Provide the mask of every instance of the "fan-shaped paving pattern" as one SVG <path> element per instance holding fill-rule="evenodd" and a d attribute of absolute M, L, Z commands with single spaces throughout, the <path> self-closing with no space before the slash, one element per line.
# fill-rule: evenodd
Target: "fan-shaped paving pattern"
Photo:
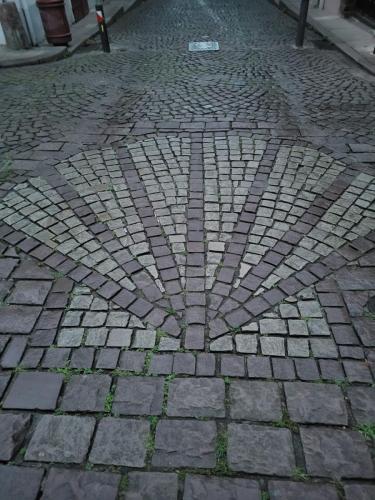
<path fill-rule="evenodd" d="M 13 187 L 4 197 L 0 206 L 0 217 L 5 224 L 45 245 L 58 255 L 69 258 L 73 265 L 95 273 L 100 282 L 98 293 L 138 317 L 153 331 L 158 328 L 174 337 L 184 336 L 186 348 L 196 348 L 190 339 L 199 330 L 199 346 L 208 346 L 212 338 L 212 349 L 226 349 L 225 342 L 232 341 L 233 333 L 297 290 L 324 277 L 338 267 L 327 268 L 325 262 L 338 252 L 346 256 L 346 248 L 375 230 L 375 177 L 365 173 L 356 173 L 328 155 L 307 147 L 271 144 L 260 139 L 216 133 L 211 139 L 196 135 L 191 138 L 164 137 L 144 140 L 115 150 L 108 148 L 81 153 L 57 165 L 55 174 L 32 178 Z"/>
<path fill-rule="evenodd" d="M 155 261 L 150 252 L 149 244 L 142 224 L 130 195 L 130 191 L 125 181 L 115 154 L 112 150 L 106 150 L 103 155 L 99 152 L 83 153 L 72 157 L 68 163 L 59 165 L 59 172 L 80 195 L 91 209 L 99 222 L 105 224 L 114 234 L 123 248 L 129 248 L 132 255 L 142 264 L 158 283 L 158 273 L 155 267 Z"/>
<path fill-rule="evenodd" d="M 267 0 L 156 0 L 140 3 L 110 27 L 111 53 L 103 55 L 98 37 L 72 57 L 44 65 L 0 70 L 1 153 L 8 150 L 0 188 L 0 481 L 4 498 L 18 498 L 24 491 L 30 499 L 64 497 L 74 491 L 81 497 L 100 498 L 264 498 L 374 498 L 370 439 L 374 417 L 375 340 L 372 308 L 375 278 L 374 171 L 358 161 L 374 162 L 374 80 L 349 62 L 317 34 L 307 29 L 305 50 L 294 49 L 296 22 Z M 190 53 L 188 41 L 218 40 L 220 51 Z"/>
<path fill-rule="evenodd" d="M 82 223 L 62 197 L 44 180 L 38 177 L 16 186 L 11 193 L 4 197 L 0 206 L 1 219 L 6 223 L 32 237 L 58 252 L 80 262 L 89 268 L 95 268 L 98 272 L 115 278 L 118 282 L 126 275 L 119 270 L 119 266 L 109 253 L 97 242 L 95 237 Z"/>

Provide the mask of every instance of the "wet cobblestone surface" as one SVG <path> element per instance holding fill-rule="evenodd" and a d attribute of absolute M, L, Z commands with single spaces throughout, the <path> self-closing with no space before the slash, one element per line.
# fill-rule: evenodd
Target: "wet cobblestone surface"
<path fill-rule="evenodd" d="M 46 65 L 0 71 L 1 112 L 0 261 L 0 499 L 196 500 L 201 498 L 231 500 L 374 499 L 375 377 L 375 318 L 370 302 L 375 293 L 375 139 L 374 80 L 309 30 L 304 51 L 292 48 L 297 23 L 268 2 L 147 0 L 111 26 L 112 53 L 103 55 L 96 39 L 72 58 Z M 188 52 L 188 41 L 218 40 L 219 52 Z"/>

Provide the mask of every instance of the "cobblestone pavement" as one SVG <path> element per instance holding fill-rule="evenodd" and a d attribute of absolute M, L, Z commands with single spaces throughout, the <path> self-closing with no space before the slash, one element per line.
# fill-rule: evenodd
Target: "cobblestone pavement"
<path fill-rule="evenodd" d="M 73 57 L 53 64 L 0 71 L 1 112 L 0 261 L 0 500 L 268 500 L 369 500 L 375 498 L 374 471 L 375 408 L 375 179 L 375 82 L 313 32 L 307 32 L 307 48 L 302 51 L 292 48 L 297 23 L 265 0 L 147 0 L 111 26 L 112 54 L 101 54 L 98 39 Z M 219 52 L 188 52 L 188 41 L 218 40 Z"/>

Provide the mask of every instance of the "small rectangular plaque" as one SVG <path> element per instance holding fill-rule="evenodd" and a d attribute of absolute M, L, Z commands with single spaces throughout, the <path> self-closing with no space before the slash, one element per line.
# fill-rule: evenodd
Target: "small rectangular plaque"
<path fill-rule="evenodd" d="M 219 46 L 218 42 L 214 41 L 207 41 L 203 42 L 189 42 L 189 51 L 217 51 L 219 50 Z"/>

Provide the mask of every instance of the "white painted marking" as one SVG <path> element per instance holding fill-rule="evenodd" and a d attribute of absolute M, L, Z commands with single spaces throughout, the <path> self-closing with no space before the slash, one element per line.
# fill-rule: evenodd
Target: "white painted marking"
<path fill-rule="evenodd" d="M 189 51 L 217 51 L 219 50 L 219 46 L 218 42 L 212 41 L 207 41 L 209 42 L 203 41 L 205 42 L 189 42 Z"/>

